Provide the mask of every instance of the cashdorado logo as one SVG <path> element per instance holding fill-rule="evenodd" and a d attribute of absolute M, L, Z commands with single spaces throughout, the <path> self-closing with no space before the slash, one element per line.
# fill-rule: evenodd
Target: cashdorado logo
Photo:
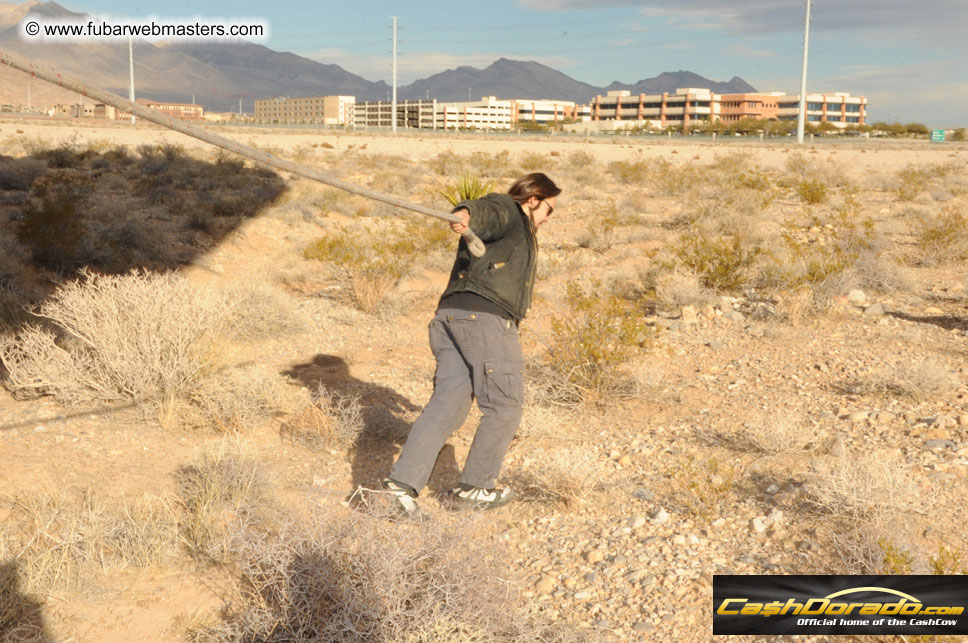
<path fill-rule="evenodd" d="M 768 617 L 785 614 L 820 616 L 838 616 L 854 614 L 863 615 L 897 615 L 912 616 L 961 615 L 965 609 L 961 606 L 925 606 L 917 598 L 893 589 L 877 587 L 857 587 L 839 591 L 822 598 L 812 598 L 802 603 L 791 597 L 784 603 L 773 601 L 766 604 L 751 602 L 744 598 L 732 598 L 723 600 L 716 612 L 722 615 L 743 615 Z M 862 592 L 881 592 L 894 595 L 900 598 L 894 602 L 845 602 L 832 600 L 846 595 Z M 948 623 L 922 623 L 926 625 L 947 624 L 955 625 L 953 620 Z"/>
<path fill-rule="evenodd" d="M 965 577 L 925 576 L 874 577 L 848 576 L 715 576 L 714 581 L 714 634 L 796 634 L 800 633 L 825 634 L 923 633 L 940 634 L 968 633 L 968 626 Z M 867 585 L 864 581 L 876 581 Z"/>

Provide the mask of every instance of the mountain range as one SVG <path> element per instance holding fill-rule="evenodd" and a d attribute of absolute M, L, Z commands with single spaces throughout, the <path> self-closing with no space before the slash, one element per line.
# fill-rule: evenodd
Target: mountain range
<path fill-rule="evenodd" d="M 371 82 L 334 64 L 325 64 L 288 52 L 279 52 L 255 43 L 154 44 L 143 42 L 134 45 L 136 95 L 161 101 L 196 102 L 213 111 L 237 110 L 241 99 L 244 111 L 251 111 L 253 99 L 286 96 L 354 95 L 359 100 L 386 100 L 392 88 L 384 81 Z M 737 93 L 757 91 L 738 76 L 726 82 L 712 81 L 689 71 L 667 72 L 628 85 L 617 81 L 601 88 L 576 80 L 541 63 L 501 58 L 482 70 L 462 65 L 398 87 L 398 100 L 432 97 L 442 101 L 461 101 L 488 96 L 503 98 L 551 98 L 587 102 L 609 90 L 628 89 L 634 94 L 672 92 L 681 87 L 705 87 L 719 93 Z M 107 90 L 128 96 L 128 49 L 126 43 L 99 44 L 87 43 L 36 44 L 23 42 L 16 31 L 18 22 L 29 13 L 62 19 L 83 17 L 53 2 L 31 1 L 19 4 L 0 3 L 0 49 L 11 51 Z M 27 104 L 27 75 L 0 65 L 0 103 Z M 76 94 L 40 81 L 30 81 L 31 103 L 35 106 L 77 102 Z"/>

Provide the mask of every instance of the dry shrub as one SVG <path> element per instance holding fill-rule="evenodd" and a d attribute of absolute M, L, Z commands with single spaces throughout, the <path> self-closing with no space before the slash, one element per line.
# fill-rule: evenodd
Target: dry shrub
<path fill-rule="evenodd" d="M 11 515 L 0 532 L 0 551 L 9 552 L 18 563 L 25 591 L 40 594 L 49 594 L 80 589 L 93 580 L 104 570 L 161 566 L 178 552 L 178 518 L 169 502 L 160 498 L 145 496 L 130 503 L 125 500 L 120 507 L 109 507 L 103 499 L 91 489 L 81 490 L 66 490 L 18 496 L 10 500 Z"/>
<path fill-rule="evenodd" d="M 912 233 L 915 238 L 918 264 L 931 265 L 964 259 L 968 254 L 968 217 L 960 208 L 948 206 L 935 216 L 919 215 L 912 224 Z"/>
<path fill-rule="evenodd" d="M 906 520 L 900 520 L 895 516 L 879 514 L 859 524 L 850 524 L 840 525 L 831 535 L 834 550 L 840 559 L 841 565 L 834 573 L 870 575 L 879 574 L 902 575 L 928 573 L 927 562 L 911 534 L 911 529 Z"/>
<path fill-rule="evenodd" d="M 327 389 L 321 382 L 285 426 L 285 432 L 295 438 L 314 446 L 333 446 L 348 449 L 355 445 L 366 428 L 359 396 L 351 394 L 343 394 Z"/>
<path fill-rule="evenodd" d="M 676 500 L 689 512 L 706 520 L 723 514 L 733 497 L 739 473 L 735 466 L 714 456 L 704 458 L 694 455 L 689 455 L 670 466 L 669 475 L 676 485 L 677 489 Z"/>
<path fill-rule="evenodd" d="M 260 520 L 267 510 L 268 482 L 263 468 L 246 454 L 238 441 L 225 439 L 196 454 L 192 464 L 180 468 L 175 475 L 179 486 L 179 497 L 184 513 L 181 529 L 183 541 L 195 559 L 225 561 L 231 550 L 229 540 L 230 529 L 246 527 Z"/>
<path fill-rule="evenodd" d="M 41 306 L 37 314 L 48 321 L 53 331 L 33 325 L 0 345 L 0 358 L 9 370 L 7 386 L 19 398 L 50 394 L 63 403 L 74 406 L 95 403 L 127 402 L 153 408 L 169 400 L 187 399 L 199 384 L 217 370 L 223 360 L 226 339 L 230 332 L 230 303 L 225 296 L 197 289 L 176 275 L 134 272 L 121 276 L 100 276 L 84 271 L 81 280 L 66 283 Z"/>
<path fill-rule="evenodd" d="M 687 269 L 680 268 L 662 272 L 655 278 L 654 283 L 656 297 L 659 302 L 677 308 L 688 305 L 707 304 L 713 299 L 713 293 L 705 289 L 700 283 L 699 277 L 693 272 Z"/>
<path fill-rule="evenodd" d="M 918 509 L 920 500 L 917 484 L 905 470 L 903 465 L 881 455 L 868 454 L 856 457 L 840 458 L 831 463 L 819 463 L 815 464 L 809 488 L 814 503 L 825 513 L 853 521 L 868 521 L 879 516 L 889 516 L 905 514 Z"/>
<path fill-rule="evenodd" d="M 738 431 L 738 437 L 743 444 L 754 451 L 773 456 L 802 453 L 819 448 L 824 440 L 824 435 L 798 417 L 782 412 L 761 413 L 744 424 Z"/>
<path fill-rule="evenodd" d="M 30 190 L 34 180 L 46 172 L 48 166 L 42 160 L 31 158 L 23 158 L 17 159 L 0 155 L 0 190 L 21 191 Z"/>
<path fill-rule="evenodd" d="M 902 361 L 891 368 L 875 373 L 868 379 L 855 384 L 854 388 L 859 394 L 884 395 L 906 398 L 918 402 L 952 393 L 958 386 L 957 377 L 941 363 L 933 359 L 926 359 Z"/>
<path fill-rule="evenodd" d="M 607 490 L 614 485 L 614 481 L 595 454 L 584 448 L 556 450 L 550 455 L 543 454 L 526 457 L 508 473 L 513 486 L 520 492 L 522 499 L 532 501 L 572 507 L 579 505 L 590 499 L 595 493 Z"/>
<path fill-rule="evenodd" d="M 161 426 L 181 425 L 199 427 L 210 427 L 222 432 L 240 430 L 281 415 L 298 406 L 298 390 L 289 379 L 267 367 L 259 365 L 250 365 L 241 367 L 225 369 L 201 380 L 184 401 L 177 399 L 167 401 L 158 412 Z"/>
<path fill-rule="evenodd" d="M 32 596 L 23 592 L 17 562 L 8 559 L 1 546 L 0 549 L 0 575 L 0 641 L 12 643 L 49 643 L 54 640 L 47 631 L 45 623 L 43 602 Z"/>
<path fill-rule="evenodd" d="M 239 573 L 239 590 L 237 600 L 227 609 L 227 622 L 204 633 L 203 641 L 350 641 L 435 642 L 545 640 L 558 639 L 523 615 L 514 586 L 505 580 L 507 551 L 475 523 L 479 518 L 433 516 L 423 522 L 393 523 L 378 515 L 315 511 L 298 525 L 289 523 L 276 534 L 237 532 L 232 548 Z"/>
<path fill-rule="evenodd" d="M 231 322 L 235 331 L 234 335 L 244 340 L 255 341 L 297 333 L 306 328 L 307 320 L 299 309 L 297 300 L 274 286 L 266 279 L 254 279 L 229 291 L 228 298 L 232 303 L 231 310 Z"/>

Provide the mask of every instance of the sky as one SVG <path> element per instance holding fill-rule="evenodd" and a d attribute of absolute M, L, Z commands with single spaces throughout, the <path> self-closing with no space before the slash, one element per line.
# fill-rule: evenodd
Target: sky
<path fill-rule="evenodd" d="M 77 0 L 58 2 L 72 11 L 135 18 L 153 16 L 164 18 L 258 18 L 271 27 L 266 46 L 342 67 L 369 80 L 391 80 L 391 15 L 398 16 L 398 83 L 402 85 L 463 64 L 483 68 L 500 57 L 541 62 L 583 82 L 602 87 L 616 80 L 629 84 L 668 71 L 688 70 L 715 81 L 739 76 L 761 91 L 799 92 L 806 0 L 488 0 L 484 2 L 389 0 L 295 0 L 283 2 L 244 0 Z M 812 6 L 807 91 L 813 93 L 844 91 L 869 98 L 868 120 L 920 122 L 932 127 L 968 126 L 968 0 L 817 0 Z"/>

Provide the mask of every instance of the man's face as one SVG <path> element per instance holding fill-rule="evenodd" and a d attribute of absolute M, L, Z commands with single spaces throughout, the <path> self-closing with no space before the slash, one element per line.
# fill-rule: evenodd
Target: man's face
<path fill-rule="evenodd" d="M 556 197 L 550 197 L 541 201 L 531 210 L 532 220 L 537 231 L 550 217 L 554 209 L 556 201 Z"/>

